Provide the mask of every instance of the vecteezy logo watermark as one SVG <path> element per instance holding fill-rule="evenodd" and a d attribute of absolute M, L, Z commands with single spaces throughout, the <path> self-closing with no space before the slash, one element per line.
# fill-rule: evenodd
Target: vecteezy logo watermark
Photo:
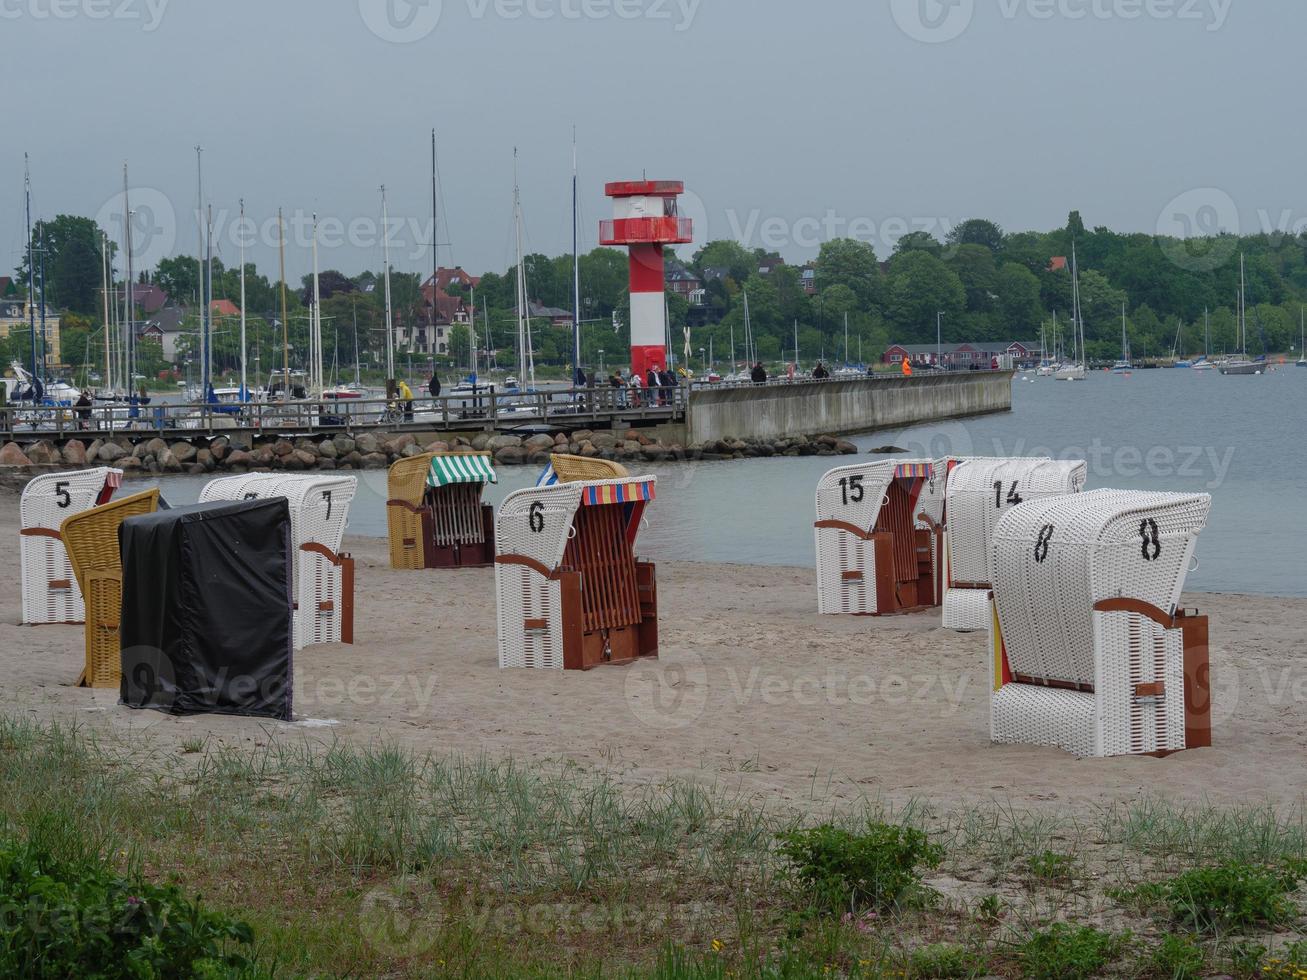
<path fill-rule="evenodd" d="M 1221 30 L 1228 17 L 1234 0 L 997 0 L 998 12 L 1003 19 L 1010 21 L 1023 17 L 1036 21 L 1062 20 L 1076 22 L 1091 19 L 1100 21 L 1117 20 L 1128 22 L 1140 19 L 1202 23 L 1209 32 Z M 909 37 L 920 42 L 935 44 L 954 40 L 967 30 L 975 14 L 975 0 L 891 0 L 891 12 L 898 27 Z"/>
<path fill-rule="evenodd" d="M 442 0 L 358 0 L 359 12 L 367 28 L 381 40 L 393 43 L 411 43 L 422 40 L 435 30 L 441 18 L 443 7 Z"/>
<path fill-rule="evenodd" d="M 150 33 L 158 29 L 170 0 L 0 0 L 0 20 L 14 20 L 29 19 L 35 21 L 86 19 L 99 20 L 141 21 L 143 32 Z"/>
<path fill-rule="evenodd" d="M 127 228 L 130 224 L 133 266 L 139 269 L 153 268 L 161 260 L 173 255 L 177 236 L 176 214 L 168 197 L 154 188 L 139 187 L 128 190 L 126 199 L 121 191 L 105 202 L 97 212 L 95 219 L 97 226 L 106 231 L 119 246 L 120 250 L 125 250 L 127 243 Z"/>
<path fill-rule="evenodd" d="M 1156 231 L 1163 252 L 1173 264 L 1188 271 L 1209 272 L 1223 265 L 1232 258 L 1238 246 L 1240 223 L 1239 209 L 1230 194 L 1216 188 L 1195 188 L 1173 198 L 1159 214 Z"/>
<path fill-rule="evenodd" d="M 664 659 L 657 662 L 641 661 L 629 670 L 625 680 L 624 691 L 627 702 L 636 718 L 649 727 L 660 730 L 683 728 L 697 721 L 707 706 L 707 672 L 703 659 L 694 653 L 688 651 L 674 660 Z"/>
<path fill-rule="evenodd" d="M 434 944 L 443 920 L 442 909 L 429 903 L 438 901 L 434 895 L 417 910 L 410 907 L 415 903 L 411 893 L 411 883 L 406 879 L 401 879 L 392 887 L 379 887 L 371 890 L 364 896 L 359 909 L 359 932 L 372 948 L 391 956 L 414 956 L 427 952 Z"/>
<path fill-rule="evenodd" d="M 909 37 L 920 42 L 933 44 L 947 42 L 960 36 L 970 24 L 974 13 L 974 0 L 891 0 L 891 13 L 897 25 Z"/>
<path fill-rule="evenodd" d="M 466 0 L 466 11 L 472 20 L 481 20 L 491 17 L 509 21 L 525 19 L 535 20 L 596 21 L 615 19 L 671 22 L 676 33 L 687 31 L 696 17 L 701 0 Z M 359 0 L 359 10 L 365 25 L 380 39 L 396 43 L 411 43 L 424 39 L 436 29 L 442 15 L 442 0 Z"/>

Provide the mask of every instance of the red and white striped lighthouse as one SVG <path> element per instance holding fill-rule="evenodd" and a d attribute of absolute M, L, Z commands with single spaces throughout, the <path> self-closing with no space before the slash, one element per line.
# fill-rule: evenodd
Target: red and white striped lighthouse
<path fill-rule="evenodd" d="M 604 192 L 614 200 L 614 219 L 601 222 L 600 243 L 606 246 L 627 246 L 630 251 L 631 349 L 631 370 L 643 375 L 651 368 L 663 368 L 667 365 L 664 263 L 664 246 L 693 242 L 692 220 L 678 216 L 678 196 L 684 192 L 684 182 L 642 180 L 608 183 Z"/>

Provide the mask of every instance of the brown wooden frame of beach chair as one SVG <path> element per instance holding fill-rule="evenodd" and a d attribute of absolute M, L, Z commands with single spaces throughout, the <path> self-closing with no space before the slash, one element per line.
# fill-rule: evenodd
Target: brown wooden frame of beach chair
<path fill-rule="evenodd" d="M 601 481 L 626 478 L 631 475 L 624 466 L 616 462 L 596 457 L 585 457 L 563 454 L 553 454 L 550 458 L 552 468 L 559 482 L 566 483 Z"/>
<path fill-rule="evenodd" d="M 479 517 L 483 541 L 475 544 L 464 543 L 442 546 L 436 540 L 436 510 L 445 503 L 444 496 L 453 496 L 452 487 L 430 488 L 426 483 L 432 460 L 439 456 L 480 455 L 484 453 L 426 453 L 397 461 L 389 469 L 387 509 L 391 567 L 400 570 L 460 567 L 485 567 L 494 563 L 494 508 L 487 504 L 480 505 Z M 458 506 L 467 506 L 464 500 Z"/>
<path fill-rule="evenodd" d="M 119 687 L 121 673 L 119 630 L 122 596 L 122 568 L 119 547 L 119 527 L 126 518 L 156 512 L 161 491 L 155 488 L 101 505 L 69 517 L 62 523 L 60 532 L 85 602 L 85 665 L 77 685 L 97 688 Z"/>

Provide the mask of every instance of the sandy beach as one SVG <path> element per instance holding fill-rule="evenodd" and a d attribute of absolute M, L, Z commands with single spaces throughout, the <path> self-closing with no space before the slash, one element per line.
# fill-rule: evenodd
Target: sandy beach
<path fill-rule="evenodd" d="M 944 807 L 993 801 L 1070 812 L 1148 796 L 1199 802 L 1300 804 L 1304 793 L 1303 761 L 1307 756 L 1307 668 L 1301 659 L 1306 600 L 1210 595 L 1185 597 L 1212 618 L 1215 747 L 1162 759 L 1078 760 L 1058 750 L 991 745 L 988 736 L 988 659 L 984 634 L 958 635 L 939 629 L 939 612 L 881 619 L 818 617 L 812 573 L 802 569 L 679 562 L 660 564 L 661 656 L 657 662 L 585 673 L 510 672 L 497 669 L 493 572 L 395 572 L 388 568 L 384 540 L 352 537 L 346 544 L 358 561 L 357 645 L 310 647 L 295 656 L 295 724 L 217 716 L 179 718 L 120 707 L 116 691 L 74 687 L 83 658 L 80 626 L 21 627 L 18 568 L 0 582 L 0 711 L 143 735 L 170 744 L 248 745 L 278 739 L 384 741 L 431 753 L 483 754 L 601 769 L 633 784 L 681 777 L 752 795 L 764 803 L 818 811 L 868 797 L 898 804 L 917 798 Z M 0 532 L 17 541 L 17 495 L 5 490 L 0 498 Z"/>

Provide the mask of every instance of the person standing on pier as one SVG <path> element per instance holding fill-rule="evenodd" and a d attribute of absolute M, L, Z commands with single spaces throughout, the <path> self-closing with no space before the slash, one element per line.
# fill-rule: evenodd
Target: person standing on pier
<path fill-rule="evenodd" d="M 405 422 L 412 422 L 414 419 L 414 396 L 412 391 L 405 380 L 401 379 L 398 385 L 398 398 L 401 402 L 403 406 L 403 418 Z"/>
<path fill-rule="evenodd" d="M 661 385 L 659 370 L 657 365 L 653 365 L 648 370 L 645 379 L 645 386 L 647 390 L 646 401 L 651 408 L 657 404 L 659 395 L 658 389 Z"/>
<path fill-rule="evenodd" d="M 439 397 L 442 389 L 441 383 L 437 373 L 434 369 L 428 384 L 428 389 L 430 396 L 434 399 Z"/>
<path fill-rule="evenodd" d="M 751 379 L 753 383 L 758 384 L 767 382 L 767 372 L 759 360 L 753 367 L 751 373 Z"/>

